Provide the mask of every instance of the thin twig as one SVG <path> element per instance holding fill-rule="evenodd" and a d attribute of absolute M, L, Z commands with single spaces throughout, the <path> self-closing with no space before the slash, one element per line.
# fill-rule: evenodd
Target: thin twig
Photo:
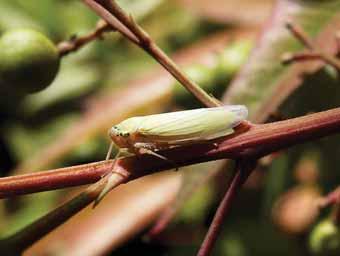
<path fill-rule="evenodd" d="M 315 50 L 314 42 L 310 39 L 306 32 L 300 27 L 293 23 L 289 22 L 285 24 L 287 28 L 295 37 L 297 39 L 305 46 L 310 50 Z"/>
<path fill-rule="evenodd" d="M 78 212 L 87 206 L 97 198 L 107 183 L 110 176 L 106 176 L 90 186 L 88 188 L 78 195 L 49 213 L 42 217 L 13 235 L 4 239 L 0 240 L 0 250 L 3 255 L 17 255 L 22 253 L 27 248 L 51 231 L 66 221 Z M 115 186 L 117 186 L 123 183 L 128 179 L 128 175 L 123 175 L 116 173 Z"/>
<path fill-rule="evenodd" d="M 217 142 L 217 146 L 210 144 L 191 145 L 160 151 L 160 153 L 175 162 L 177 167 L 198 163 L 227 158 L 236 159 L 248 156 L 263 156 L 286 148 L 290 146 L 328 136 L 340 132 L 340 108 L 329 110 L 292 119 L 265 124 L 257 125 L 252 125 L 249 130 L 222 139 Z M 94 163 L 31 174 L 0 178 L 0 197 L 2 198 L 17 195 L 87 184 L 92 183 L 100 179 L 103 174 L 110 170 L 111 162 L 102 162 Z M 129 180 L 133 179 L 146 175 L 168 169 L 173 169 L 173 164 L 167 162 L 149 155 L 143 155 L 137 158 L 133 156 L 120 159 L 117 162 L 120 168 L 116 170 L 123 173 L 131 173 Z"/>
<path fill-rule="evenodd" d="M 340 30 L 336 32 L 335 37 L 336 44 L 337 48 L 337 55 L 339 58 L 340 50 Z"/>
<path fill-rule="evenodd" d="M 236 166 L 236 173 L 232 180 L 230 185 L 226 191 L 225 195 L 218 208 L 216 212 L 212 222 L 207 233 L 198 253 L 197 256 L 206 256 L 211 255 L 214 245 L 223 226 L 223 222 L 230 211 L 231 206 L 242 186 L 256 165 L 256 161 L 249 159 L 244 159 L 239 161 Z"/>
<path fill-rule="evenodd" d="M 335 225 L 339 226 L 340 224 L 340 207 L 339 203 L 338 203 L 334 205 L 332 210 L 331 217 L 332 220 Z"/>
<path fill-rule="evenodd" d="M 282 57 L 282 63 L 285 64 L 289 64 L 293 62 L 300 61 L 307 61 L 316 60 L 320 60 L 321 56 L 319 53 L 311 52 L 305 52 L 301 53 L 285 53 Z"/>
<path fill-rule="evenodd" d="M 340 72 L 340 61 L 337 57 L 325 52 L 316 45 L 308 36 L 303 29 L 295 24 L 291 23 L 287 23 L 286 25 L 290 32 L 305 46 L 306 46 L 309 51 L 310 52 L 302 53 L 290 54 L 290 60 L 286 54 L 284 57 L 284 61 L 285 63 L 289 63 L 295 61 L 310 59 L 310 60 L 315 59 L 323 60 L 323 61 L 332 66 L 339 72 Z"/>
<path fill-rule="evenodd" d="M 333 206 L 331 217 L 332 220 L 336 225 L 340 225 L 340 186 L 338 186 L 338 187 L 329 193 L 325 196 L 319 199 L 317 203 L 318 205 L 321 209 L 326 207 Z"/>
<path fill-rule="evenodd" d="M 90 8 L 99 16 L 109 24 L 112 28 L 120 33 L 129 40 L 134 43 L 134 44 L 139 45 L 139 41 L 127 28 L 122 25 L 120 21 L 119 21 L 108 11 L 101 5 L 96 1 L 92 0 L 83 0 L 84 3 Z"/>
<path fill-rule="evenodd" d="M 319 207 L 322 208 L 323 208 L 327 207 L 331 205 L 338 204 L 340 203 L 340 186 L 334 190 L 329 193 L 325 196 L 319 199 L 318 204 Z"/>
<path fill-rule="evenodd" d="M 190 92 L 201 102 L 208 107 L 213 107 L 221 105 L 218 100 L 212 97 L 208 94 L 186 75 L 178 67 L 156 44 L 144 30 L 134 21 L 132 17 L 124 12 L 115 1 L 107 0 L 83 0 L 83 2 L 99 15 L 103 19 L 115 29 L 124 35 L 128 39 L 146 51 L 170 73 Z M 123 25 L 125 29 L 119 28 L 118 25 Z"/>
<path fill-rule="evenodd" d="M 111 26 L 106 23 L 105 21 L 101 20 L 100 19 L 94 31 L 92 31 L 86 35 L 81 36 L 72 38 L 70 40 L 61 42 L 57 45 L 60 57 L 62 57 L 72 52 L 76 51 L 80 48 L 92 41 L 93 41 L 97 39 L 101 39 L 104 33 L 113 31 Z"/>

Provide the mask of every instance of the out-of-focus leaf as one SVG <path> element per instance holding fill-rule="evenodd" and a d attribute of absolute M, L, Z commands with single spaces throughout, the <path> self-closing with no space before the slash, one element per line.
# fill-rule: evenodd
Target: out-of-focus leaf
<path fill-rule="evenodd" d="M 225 90 L 227 82 L 231 80 L 242 65 L 246 60 L 249 54 L 252 44 L 251 40 L 247 39 L 241 39 L 236 41 L 231 45 L 227 47 L 220 52 L 216 54 L 215 59 L 211 61 L 210 65 L 200 65 L 198 64 L 190 66 L 183 71 L 203 89 L 208 93 L 212 95 L 216 98 L 220 98 Z M 201 106 L 201 103 L 178 82 L 176 81 L 174 85 L 174 101 L 180 106 L 188 108 L 196 108 Z"/>
<path fill-rule="evenodd" d="M 46 89 L 38 93 L 28 96 L 25 100 L 23 108 L 27 114 L 32 113 L 40 110 L 55 103 L 68 100 L 79 97 L 88 93 L 96 87 L 97 82 L 100 78 L 100 72 L 98 68 L 94 65 L 89 65 L 78 63 L 74 61 L 65 61 L 62 66 L 60 72 L 55 81 Z"/>
<path fill-rule="evenodd" d="M 92 12 L 80 1 L 74 0 L 65 2 L 61 2 L 57 0 L 54 7 L 59 11 L 57 16 L 59 22 L 56 24 L 52 24 L 52 26 L 58 25 L 59 34 L 60 40 L 64 40 L 73 35 L 80 35 L 88 32 L 94 28 L 94 24 L 96 24 L 98 17 Z M 76 9 L 77 11 L 77 15 L 74 15 Z"/>
<path fill-rule="evenodd" d="M 249 25 L 259 24 L 265 21 L 265 19 L 269 16 L 272 5 L 276 1 L 272 0 L 227 0 L 229 1 L 221 0 L 214 0 L 210 1 L 202 0 L 179 0 L 178 2 L 190 10 L 207 19 L 212 20 L 216 22 L 227 23 L 239 23 Z"/>
<path fill-rule="evenodd" d="M 2 229 L 0 235 L 1 237 L 5 237 L 12 234 L 35 220 L 40 216 L 47 213 L 49 210 L 55 206 L 55 202 L 59 191 L 49 191 L 51 192 L 41 193 L 30 196 L 27 199 L 25 204 L 21 210 L 11 215 L 6 217 L 6 228 Z"/>
<path fill-rule="evenodd" d="M 248 107 L 251 120 L 262 122 L 266 120 L 270 114 L 277 110 L 278 106 L 302 83 L 301 75 L 307 72 L 314 72 L 322 64 L 313 62 L 307 63 L 297 63 L 293 65 L 283 65 L 281 62 L 282 54 L 289 52 L 295 52 L 303 49 L 304 47 L 285 27 L 286 22 L 292 22 L 302 27 L 310 36 L 321 43 L 324 50 L 335 51 L 335 45 L 334 36 L 340 22 L 340 2 L 336 0 L 320 1 L 279 0 L 276 6 L 272 17 L 253 51 L 252 55 L 249 61 L 242 70 L 238 77 L 233 83 L 224 98 L 226 102 L 236 104 L 244 104 Z"/>
<path fill-rule="evenodd" d="M 222 51 L 218 58 L 219 58 L 216 69 L 217 69 L 219 79 L 225 83 L 230 81 L 232 75 L 236 74 L 242 66 L 247 60 L 249 56 L 250 51 L 253 46 L 253 40 L 248 39 L 244 38 L 241 40 L 235 41 L 234 43 Z"/>
<path fill-rule="evenodd" d="M 144 1 L 126 0 L 118 0 L 117 2 L 119 3 L 121 7 L 131 13 L 134 17 L 138 18 L 144 16 L 152 10 L 158 6 L 164 1 L 162 0 L 152 0 Z"/>
<path fill-rule="evenodd" d="M 12 5 L 10 1 L 1 1 L 0 4 L 0 32 L 10 29 L 14 28 L 27 27 L 34 28 L 42 30 L 42 26 L 31 17 L 22 10 L 19 9 Z"/>
<path fill-rule="evenodd" d="M 288 158 L 286 154 L 282 154 L 274 159 L 267 171 L 267 174 L 265 182 L 264 195 L 263 204 L 264 218 L 268 218 L 270 215 L 272 207 L 275 201 L 278 197 L 286 188 L 289 181 L 288 176 L 292 175 L 291 174 L 288 164 Z"/>
<path fill-rule="evenodd" d="M 58 1 L 54 0 L 46 0 L 38 4 L 33 0 L 13 0 L 12 3 L 15 8 L 21 10 L 34 19 L 38 23 L 39 23 L 43 26 L 45 30 L 49 32 L 53 35 L 59 33 L 62 26 L 58 26 L 61 20 L 59 15 L 51 15 L 51 11 L 54 10 L 55 13 L 58 13 L 60 10 L 57 5 Z"/>
<path fill-rule="evenodd" d="M 209 208 L 213 202 L 215 192 L 213 187 L 211 185 L 213 184 L 205 184 L 205 186 L 200 187 L 198 191 L 192 195 L 192 196 L 186 203 L 186 207 L 181 210 L 177 220 L 180 222 L 185 222 L 191 224 L 189 225 L 194 225 L 198 223 L 203 223 L 206 216 L 207 216 Z M 209 168 L 214 168 L 213 163 L 205 163 L 200 165 L 190 166 L 185 168 L 181 168 L 182 175 L 184 176 L 183 182 L 193 182 L 193 180 L 186 180 L 186 172 L 192 172 L 192 169 L 195 169 L 195 173 L 197 174 L 200 172 L 204 171 Z M 190 175 L 191 178 L 194 178 L 193 175 Z"/>
<path fill-rule="evenodd" d="M 35 0 L 13 0 L 12 3 L 13 8 L 21 10 L 28 16 L 32 17 L 35 21 L 40 23 L 53 35 L 67 35 L 67 33 L 82 33 L 91 28 L 96 20 L 99 18 L 80 1 L 75 0 L 65 1 L 62 2 L 57 0 L 45 0 L 38 4 Z M 125 0 L 120 0 L 119 2 L 123 8 L 132 13 L 137 20 L 149 13 L 162 3 L 164 0 L 135 1 Z M 76 10 L 77 15 L 74 15 Z M 50 14 L 53 10 L 53 15 Z M 9 17 L 12 19 L 15 17 Z"/>
<path fill-rule="evenodd" d="M 35 127 L 29 128 L 23 127 L 19 125 L 13 126 L 8 127 L 7 132 L 6 130 L 7 138 L 6 136 L 7 141 L 11 147 L 12 153 L 16 158 L 20 160 L 29 157 L 40 149 L 45 143 L 54 139 L 61 132 L 71 123 L 78 117 L 74 114 L 69 114 L 56 119 L 52 122 L 45 125 L 40 124 L 39 128 Z"/>
<path fill-rule="evenodd" d="M 340 253 L 340 234 L 338 225 L 331 219 L 327 218 L 319 222 L 313 229 L 309 237 L 309 248 L 312 255 L 317 255 L 322 256 L 320 255 L 335 256 Z"/>
<path fill-rule="evenodd" d="M 194 15 L 189 11 L 179 7 L 176 3 L 170 2 L 168 0 L 167 4 L 162 5 L 154 12 L 145 19 L 143 19 L 143 24 L 148 32 L 157 43 L 166 51 L 170 49 L 176 48 L 180 45 L 184 45 L 193 41 L 197 39 L 196 35 L 204 34 L 202 27 L 202 20 L 200 20 Z M 176 26 L 169 26 L 169 24 L 176 24 Z"/>
<path fill-rule="evenodd" d="M 228 252 L 232 253 L 237 249 L 239 253 L 246 253 L 244 254 L 234 254 L 242 256 L 245 255 L 250 256 L 273 255 L 278 255 L 283 256 L 288 254 L 296 256 L 301 254 L 301 250 L 296 241 L 282 235 L 267 222 L 260 222 L 253 214 L 250 218 L 240 218 L 236 221 L 228 222 L 228 226 L 222 231 L 221 238 L 217 243 L 216 247 L 216 255 L 230 255 L 226 253 Z M 237 239 L 237 243 L 235 240 L 235 244 L 227 244 L 231 238 Z M 231 245 L 238 246 L 235 248 L 231 248 Z M 250 213 L 251 214 L 251 209 L 249 209 Z"/>
<path fill-rule="evenodd" d="M 231 233 L 221 239 L 222 240 L 220 243 L 221 245 L 219 249 L 220 249 L 220 253 L 225 255 L 232 256 L 245 256 L 249 255 L 249 252 L 245 243 L 245 241 L 242 241 L 242 240 L 238 234 Z"/>

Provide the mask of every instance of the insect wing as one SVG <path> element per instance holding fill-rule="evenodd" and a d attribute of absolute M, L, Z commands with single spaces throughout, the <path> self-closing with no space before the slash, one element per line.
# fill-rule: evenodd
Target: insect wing
<path fill-rule="evenodd" d="M 247 110 L 245 106 L 231 105 L 233 106 L 227 106 L 212 108 L 205 108 L 161 114 L 144 117 L 144 120 L 139 124 L 138 133 L 156 142 L 158 141 L 163 142 L 190 141 L 198 141 L 209 140 L 227 135 L 233 133 L 233 128 L 246 118 L 247 114 Z"/>

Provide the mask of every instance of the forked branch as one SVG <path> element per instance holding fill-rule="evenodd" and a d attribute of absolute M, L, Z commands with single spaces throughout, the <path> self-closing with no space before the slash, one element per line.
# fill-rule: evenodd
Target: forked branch
<path fill-rule="evenodd" d="M 301 28 L 295 24 L 291 23 L 287 23 L 287 28 L 292 34 L 298 40 L 306 47 L 308 51 L 304 52 L 296 53 L 288 53 L 283 56 L 283 63 L 289 63 L 298 61 L 315 60 L 321 60 L 328 64 L 332 66 L 340 73 L 340 61 L 337 57 L 330 54 L 324 51 L 313 42 L 302 28 Z M 336 34 L 333 39 L 337 42 L 338 41 L 338 37 Z"/>
<path fill-rule="evenodd" d="M 212 97 L 208 94 L 198 85 L 182 72 L 178 66 L 163 52 L 151 38 L 134 20 L 131 15 L 129 15 L 123 11 L 115 1 L 107 0 L 82 0 L 88 6 L 110 25 L 116 30 L 132 42 L 147 52 L 171 74 L 190 92 L 207 107 L 213 107 L 221 105 L 218 100 Z"/>

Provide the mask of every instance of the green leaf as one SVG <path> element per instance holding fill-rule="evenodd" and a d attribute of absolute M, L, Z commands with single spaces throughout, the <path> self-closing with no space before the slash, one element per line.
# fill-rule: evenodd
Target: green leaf
<path fill-rule="evenodd" d="M 25 11 L 15 7 L 10 1 L 1 1 L 0 4 L 0 32 L 10 29 L 24 27 L 28 27 L 42 30 L 42 26 L 38 24 L 39 23 L 34 20 L 34 18 L 30 17 Z"/>
<path fill-rule="evenodd" d="M 79 97 L 88 93 L 95 88 L 100 78 L 100 73 L 98 67 L 94 65 L 84 64 L 73 61 L 66 60 L 63 64 L 61 68 L 60 73 L 57 77 L 55 81 L 46 89 L 38 93 L 33 94 L 28 96 L 23 103 L 24 105 L 25 112 L 31 114 L 53 104 L 64 101 L 70 100 Z"/>
<path fill-rule="evenodd" d="M 247 105 L 250 115 L 250 119 L 258 122 L 262 122 L 266 120 L 270 114 L 277 110 L 278 106 L 301 84 L 302 80 L 300 77 L 303 73 L 314 72 L 320 67 L 320 63 L 299 63 L 292 65 L 283 65 L 281 62 L 282 55 L 288 52 L 296 52 L 305 48 L 295 39 L 285 26 L 288 21 L 296 24 L 302 27 L 305 32 L 312 38 L 323 42 L 322 46 L 323 50 L 334 50 L 334 37 L 336 29 L 336 24 L 340 24 L 339 10 L 340 12 L 340 1 L 335 0 L 321 1 L 299 1 L 281 0 L 278 1 L 271 19 L 262 33 L 257 45 L 253 51 L 251 58 L 242 70 L 239 76 L 233 83 L 224 98 L 226 102 L 234 104 L 243 104 Z"/>
<path fill-rule="evenodd" d="M 157 7 L 164 1 L 162 0 L 152 0 L 144 1 L 126 0 L 121 0 L 117 1 L 122 8 L 127 11 L 131 13 L 137 19 L 146 15 L 156 8 Z"/>

